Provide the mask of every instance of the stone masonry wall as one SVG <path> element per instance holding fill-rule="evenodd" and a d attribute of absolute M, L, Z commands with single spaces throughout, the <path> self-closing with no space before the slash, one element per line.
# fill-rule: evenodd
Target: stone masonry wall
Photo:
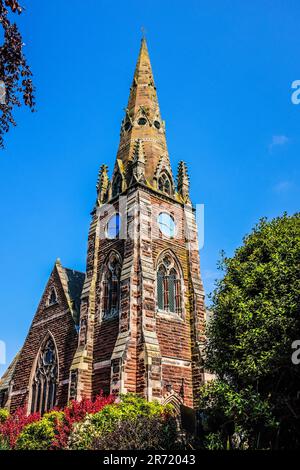
<path fill-rule="evenodd" d="M 35 362 L 41 345 L 44 340 L 50 333 L 53 337 L 58 351 L 59 375 L 59 381 L 56 405 L 61 407 L 67 404 L 68 396 L 69 371 L 77 344 L 77 334 L 74 321 L 68 307 L 64 292 L 56 268 L 51 275 L 23 346 L 16 367 L 13 378 L 13 385 L 10 410 L 13 411 L 19 406 L 29 406 L 28 400 L 30 395 L 30 383 L 31 375 L 34 371 Z M 47 306 L 47 300 L 53 286 L 55 287 L 57 295 L 58 303 L 51 306 Z"/>

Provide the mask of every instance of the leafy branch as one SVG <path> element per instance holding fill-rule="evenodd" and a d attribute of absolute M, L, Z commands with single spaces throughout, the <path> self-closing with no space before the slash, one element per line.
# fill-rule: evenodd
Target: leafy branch
<path fill-rule="evenodd" d="M 3 28 L 4 34 L 4 40 L 3 44 L 0 48 L 0 108 L 1 112 L 0 121 L 0 147 L 3 149 L 4 143 L 3 135 L 9 131 L 11 125 L 16 126 L 15 120 L 13 116 L 13 108 L 21 106 L 22 102 L 34 112 L 35 101 L 34 94 L 35 89 L 31 79 L 32 73 L 26 61 L 23 51 L 24 44 L 20 33 L 16 23 L 11 22 L 9 18 L 9 12 L 21 14 L 23 9 L 17 0 L 0 0 L 0 22 Z"/>

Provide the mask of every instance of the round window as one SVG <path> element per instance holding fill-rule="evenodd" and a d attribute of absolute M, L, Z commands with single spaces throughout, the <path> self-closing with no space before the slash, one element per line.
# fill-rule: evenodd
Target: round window
<path fill-rule="evenodd" d="M 158 224 L 160 229 L 163 234 L 169 237 L 174 237 L 175 235 L 176 227 L 175 222 L 172 216 L 165 212 L 163 212 L 159 214 L 158 219 Z"/>
<path fill-rule="evenodd" d="M 138 125 L 146 125 L 147 121 L 147 119 L 143 117 L 141 117 L 138 121 Z"/>
<path fill-rule="evenodd" d="M 121 219 L 119 214 L 114 214 L 109 220 L 107 224 L 107 238 L 112 239 L 117 238 L 119 234 L 120 230 L 121 223 Z"/>

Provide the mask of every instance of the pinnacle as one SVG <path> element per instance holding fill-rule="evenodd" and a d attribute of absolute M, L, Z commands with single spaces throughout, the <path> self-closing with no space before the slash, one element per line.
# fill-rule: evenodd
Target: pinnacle
<path fill-rule="evenodd" d="M 145 157 L 144 153 L 141 139 L 137 139 L 134 150 L 134 156 L 133 160 L 134 162 L 138 161 L 142 163 L 145 163 Z"/>

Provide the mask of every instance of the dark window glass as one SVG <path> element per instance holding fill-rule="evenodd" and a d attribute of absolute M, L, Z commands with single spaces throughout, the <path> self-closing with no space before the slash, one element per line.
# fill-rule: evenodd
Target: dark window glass
<path fill-rule="evenodd" d="M 169 311 L 173 313 L 175 313 L 175 287 L 176 275 L 177 274 L 173 273 L 169 275 L 168 280 L 169 306 Z"/>
<path fill-rule="evenodd" d="M 57 358 L 55 346 L 52 338 L 49 338 L 39 355 L 36 369 L 32 384 L 31 405 L 31 412 L 39 412 L 42 414 L 52 409 L 55 405 L 56 393 L 56 387 L 58 375 L 57 364 Z"/>
<path fill-rule="evenodd" d="M 164 284 L 163 286 L 164 280 L 164 275 L 163 271 L 159 270 L 157 273 L 157 292 L 158 308 L 161 310 L 165 309 L 164 308 Z"/>
<path fill-rule="evenodd" d="M 146 125 L 147 121 L 147 119 L 142 117 L 142 119 L 141 117 L 138 121 L 138 125 L 143 125 L 141 126 Z"/>
<path fill-rule="evenodd" d="M 53 305 L 57 303 L 57 297 L 56 292 L 54 288 L 52 288 L 50 293 L 49 300 L 48 304 L 51 305 Z"/>
<path fill-rule="evenodd" d="M 8 399 L 8 389 L 2 389 L 0 392 L 0 408 L 3 408 L 5 406 Z"/>
<path fill-rule="evenodd" d="M 103 291 L 102 304 L 103 318 L 106 319 L 117 317 L 119 310 L 120 286 L 120 280 L 121 268 L 119 263 L 117 259 L 113 256 L 109 260 L 107 265 L 106 270 L 103 281 Z"/>
<path fill-rule="evenodd" d="M 166 257 L 163 261 L 159 268 L 157 272 L 157 306 L 159 310 L 163 310 L 170 313 L 181 313 L 182 300 L 181 299 L 181 282 L 177 270 L 173 267 L 173 263 L 170 257 Z"/>
<path fill-rule="evenodd" d="M 182 296 L 181 295 L 181 290 L 180 279 L 176 279 L 175 282 L 175 299 L 176 313 L 180 313 L 181 311 L 182 306 L 181 303 Z"/>

